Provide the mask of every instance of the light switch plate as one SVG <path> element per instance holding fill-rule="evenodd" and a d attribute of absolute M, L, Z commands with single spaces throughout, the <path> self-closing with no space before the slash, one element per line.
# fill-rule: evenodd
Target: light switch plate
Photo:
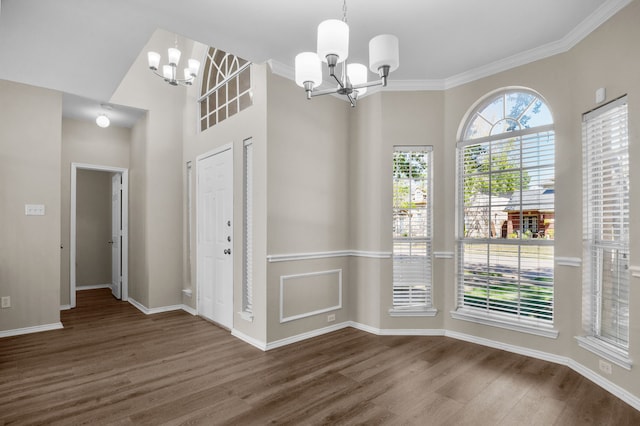
<path fill-rule="evenodd" d="M 45 214 L 45 205 L 43 204 L 25 204 L 25 215 L 30 216 L 44 216 Z"/>

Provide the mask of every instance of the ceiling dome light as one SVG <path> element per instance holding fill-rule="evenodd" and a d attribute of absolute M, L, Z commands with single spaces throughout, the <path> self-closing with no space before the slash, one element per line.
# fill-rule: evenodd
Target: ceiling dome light
<path fill-rule="evenodd" d="M 105 128 L 109 127 L 110 123 L 110 119 L 104 114 L 100 114 L 96 119 L 96 123 L 99 127 L 104 128 Z"/>

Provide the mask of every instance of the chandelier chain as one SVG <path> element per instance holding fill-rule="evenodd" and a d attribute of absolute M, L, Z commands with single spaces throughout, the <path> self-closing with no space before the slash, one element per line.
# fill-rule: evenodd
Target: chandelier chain
<path fill-rule="evenodd" d="M 347 4 L 346 0 L 343 0 L 343 17 L 342 21 L 346 23 L 347 23 Z"/>

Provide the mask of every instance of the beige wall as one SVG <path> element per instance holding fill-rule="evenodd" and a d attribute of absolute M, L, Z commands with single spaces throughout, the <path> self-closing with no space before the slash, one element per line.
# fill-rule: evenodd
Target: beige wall
<path fill-rule="evenodd" d="M 0 248 L 0 296 L 10 296 L 12 308 L 0 309 L 0 331 L 40 326 L 59 323 L 60 231 L 60 167 L 61 145 L 61 93 L 45 89 L 0 80 L 0 233 L 2 237 Z M 44 204 L 45 216 L 25 216 L 25 204 Z"/>
<path fill-rule="evenodd" d="M 111 246 L 108 242 L 112 239 L 111 226 L 112 213 L 111 206 L 111 173 L 105 172 L 85 170 L 77 170 L 76 201 L 76 239 L 77 248 L 76 263 L 76 283 L 77 287 L 96 285 L 102 285 L 111 283 Z"/>
<path fill-rule="evenodd" d="M 182 154 L 183 138 L 182 130 L 186 93 L 185 88 L 171 86 L 151 74 L 147 65 L 147 51 L 162 51 L 174 43 L 174 35 L 162 30 L 157 30 L 134 62 L 109 102 L 147 110 L 146 120 L 142 120 L 135 128 L 130 160 L 132 177 L 130 197 L 132 201 L 130 209 L 133 221 L 145 230 L 133 230 L 130 224 L 134 237 L 144 239 L 130 242 L 130 286 L 134 292 L 130 296 L 150 309 L 181 304 L 183 236 L 182 198 L 183 194 Z M 192 44 L 179 37 L 181 49 Z"/>
<path fill-rule="evenodd" d="M 69 271 L 70 265 L 69 257 L 70 253 L 70 213 L 71 163 L 79 163 L 100 166 L 124 168 L 129 168 L 129 154 L 131 143 L 131 129 L 112 126 L 105 128 L 100 128 L 93 122 L 89 122 L 63 118 L 62 126 L 61 185 L 61 210 L 62 214 L 61 227 L 61 239 L 62 243 L 61 256 L 60 299 L 62 305 L 69 305 L 70 301 L 69 293 L 70 283 Z"/>
<path fill-rule="evenodd" d="M 270 95 L 268 99 L 267 204 L 267 249 L 269 255 L 298 254 L 349 250 L 349 121 L 354 112 L 344 100 L 329 96 L 306 100 L 304 91 L 288 80 L 271 74 L 267 82 Z M 349 280 L 348 258 L 338 257 L 318 260 L 299 260 L 267 264 L 267 297 L 268 313 L 267 340 L 271 342 L 331 325 L 327 320 L 327 314 L 320 314 L 280 324 L 280 283 L 283 276 L 341 270 L 345 283 Z M 331 307 L 335 298 L 334 275 L 320 275 L 324 280 L 315 296 L 318 306 Z M 335 311 L 336 324 L 347 320 L 347 285 L 342 286 L 343 308 Z"/>
<path fill-rule="evenodd" d="M 146 138 L 147 119 L 145 114 L 132 129 L 129 178 L 129 257 L 128 296 L 144 305 L 149 307 L 149 266 L 146 241 L 147 226 L 146 217 L 146 189 L 147 185 L 146 162 Z"/>

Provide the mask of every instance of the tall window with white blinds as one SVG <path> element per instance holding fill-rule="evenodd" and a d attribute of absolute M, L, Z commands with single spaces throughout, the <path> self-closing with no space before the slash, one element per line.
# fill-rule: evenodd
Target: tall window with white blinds
<path fill-rule="evenodd" d="M 396 146 L 393 155 L 393 308 L 389 311 L 391 315 L 415 314 L 428 315 L 436 314 L 432 307 L 432 148 L 428 146 Z"/>
<path fill-rule="evenodd" d="M 555 137 L 551 112 L 542 98 L 534 92 L 526 90 L 505 90 L 488 96 L 470 113 L 458 145 L 458 181 L 457 278 L 458 284 L 457 301 L 458 307 L 453 317 L 553 337 L 554 278 L 555 194 Z"/>
<path fill-rule="evenodd" d="M 587 335 L 602 343 L 605 349 L 611 349 L 614 353 L 627 355 L 629 346 L 629 283 L 630 279 L 629 262 L 629 167 L 627 98 L 624 96 L 583 116 L 583 220 L 584 274 L 583 323 Z"/>
<path fill-rule="evenodd" d="M 253 144 L 251 138 L 244 141 L 243 155 L 244 159 L 243 164 L 244 164 L 243 213 L 243 243 L 244 248 L 243 259 L 242 305 L 242 315 L 245 319 L 252 320 L 253 310 L 253 219 L 252 215 L 253 209 Z"/>

